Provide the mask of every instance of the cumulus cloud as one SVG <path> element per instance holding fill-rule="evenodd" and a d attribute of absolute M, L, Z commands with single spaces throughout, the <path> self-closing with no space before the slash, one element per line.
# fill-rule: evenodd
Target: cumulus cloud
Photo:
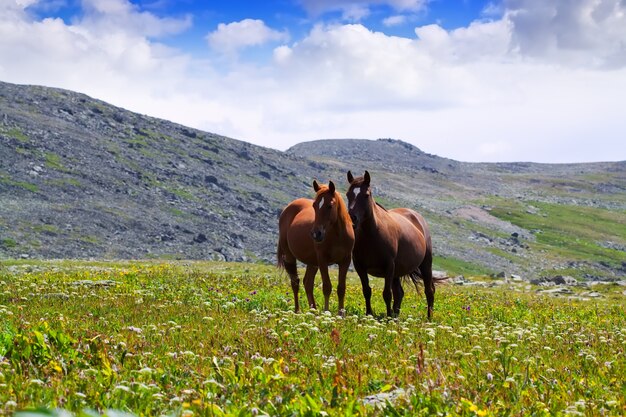
<path fill-rule="evenodd" d="M 513 31 L 513 42 L 521 54 L 547 60 L 555 59 L 565 64 L 612 68 L 626 66 L 626 2 L 619 0 L 554 0 L 550 1 L 536 0 L 506 0 L 504 4 L 506 9 L 504 18 L 512 23 Z"/>
<path fill-rule="evenodd" d="M 163 80 L 171 80 L 176 85 L 177 73 L 188 66 L 190 57 L 150 40 L 151 36 L 162 36 L 182 30 L 189 25 L 189 18 L 175 19 L 162 19 L 149 13 L 142 12 L 127 1 L 112 0 L 108 2 L 86 1 L 84 13 L 69 25 L 59 18 L 35 19 L 15 2 L 2 2 L 6 5 L 12 3 L 11 14 L 5 12 L 5 8 L 0 16 L 0 79 L 11 82 L 48 85 L 80 91 L 112 102 L 116 104 L 138 109 L 134 104 L 140 101 L 150 102 L 153 97 L 162 94 L 167 87 Z"/>
<path fill-rule="evenodd" d="M 220 23 L 217 29 L 207 35 L 207 40 L 211 48 L 223 53 L 233 53 L 242 48 L 261 45 L 270 42 L 276 42 L 287 41 L 289 37 L 288 33 L 275 30 L 268 27 L 262 20 L 254 19 L 245 19 L 241 21 L 229 23 Z"/>
<path fill-rule="evenodd" d="M 435 24 L 416 28 L 417 39 L 394 37 L 371 31 L 361 25 L 316 26 L 305 39 L 282 52 L 278 63 L 284 73 L 281 79 L 289 91 L 299 91 L 306 99 L 307 118 L 295 117 L 300 112 L 297 102 L 280 110 L 286 115 L 271 129 L 278 135 L 283 130 L 307 139 L 323 137 L 397 137 L 407 140 L 431 152 L 464 160 L 524 160 L 565 162 L 590 158 L 590 152 L 597 152 L 595 159 L 615 159 L 612 149 L 621 143 L 617 133 L 626 129 L 626 120 L 617 114 L 626 104 L 626 98 L 614 93 L 626 87 L 626 72 L 624 68 L 608 73 L 578 66 L 572 67 L 558 56 L 530 57 L 516 46 L 515 23 L 506 17 L 495 21 L 475 22 L 468 27 L 447 31 Z M 587 55 L 594 55 L 596 51 L 588 50 Z"/>

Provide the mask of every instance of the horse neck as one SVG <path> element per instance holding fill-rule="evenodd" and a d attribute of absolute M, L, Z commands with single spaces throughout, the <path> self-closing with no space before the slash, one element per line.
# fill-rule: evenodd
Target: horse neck
<path fill-rule="evenodd" d="M 377 234 L 380 232 L 380 228 L 381 222 L 384 222 L 384 218 L 388 217 L 387 211 L 379 206 L 372 197 L 370 203 L 372 206 L 371 216 L 367 217 L 364 221 L 362 227 L 370 234 Z"/>
<path fill-rule="evenodd" d="M 334 197 L 336 202 L 337 202 L 336 206 L 337 214 L 337 228 L 339 233 L 345 234 L 345 230 L 349 227 L 352 228 L 352 222 L 349 215 L 347 208 L 341 196 L 338 192 L 336 192 Z"/>

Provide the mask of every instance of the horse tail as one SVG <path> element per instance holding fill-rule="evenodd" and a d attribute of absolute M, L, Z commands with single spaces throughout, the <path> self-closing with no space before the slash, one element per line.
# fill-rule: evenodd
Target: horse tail
<path fill-rule="evenodd" d="M 281 270 L 285 269 L 285 258 L 283 249 L 281 243 L 280 238 L 277 245 L 277 268 Z"/>
<path fill-rule="evenodd" d="M 405 279 L 409 280 L 415 287 L 416 291 L 419 295 L 420 289 L 419 285 L 421 282 L 421 278 L 422 278 L 421 274 L 419 270 L 415 270 L 407 275 L 406 277 L 405 275 Z"/>

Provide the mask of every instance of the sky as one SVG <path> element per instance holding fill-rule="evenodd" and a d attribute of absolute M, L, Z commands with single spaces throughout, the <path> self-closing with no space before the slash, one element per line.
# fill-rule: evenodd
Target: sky
<path fill-rule="evenodd" d="M 247 0 L 205 1 L 185 0 L 0 0 L 0 81 L 57 87 L 80 92 L 126 109 L 282 151 L 304 140 L 353 138 L 392 138 L 406 141 L 431 154 L 469 162 L 501 162 L 524 161 L 558 163 L 626 160 L 626 0 Z"/>

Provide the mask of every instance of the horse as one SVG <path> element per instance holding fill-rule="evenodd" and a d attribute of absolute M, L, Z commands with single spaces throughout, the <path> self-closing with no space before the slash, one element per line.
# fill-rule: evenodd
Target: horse
<path fill-rule="evenodd" d="M 346 176 L 350 185 L 347 193 L 349 212 L 355 231 L 355 243 L 353 251 L 353 261 L 354 267 L 360 278 L 366 305 L 366 315 L 373 315 L 368 274 L 385 279 L 383 297 L 389 317 L 398 316 L 404 294 L 401 279 L 408 276 L 417 288 L 418 278 L 423 280 L 427 302 L 427 317 L 431 319 L 434 304 L 435 284 L 432 273 L 432 246 L 429 228 L 423 217 L 413 209 L 399 208 L 388 210 L 375 202 L 370 186 L 371 176 L 366 170 L 364 176 L 355 178 L 349 170 Z M 393 308 L 391 304 L 393 298 Z"/>
<path fill-rule="evenodd" d="M 328 268 L 332 264 L 339 264 L 337 292 L 340 316 L 345 314 L 344 305 L 347 273 L 351 260 L 355 238 L 351 220 L 344 202 L 331 180 L 327 186 L 318 184 L 314 179 L 313 186 L 316 196 L 314 200 L 303 198 L 296 199 L 287 205 L 281 213 L 279 220 L 279 236 L 277 248 L 277 266 L 281 269 L 285 269 L 289 275 L 295 303 L 295 313 L 299 312 L 299 280 L 296 262 L 300 261 L 306 265 L 306 269 L 303 281 L 310 308 L 317 309 L 313 293 L 315 275 L 319 269 L 323 281 L 324 310 L 329 311 L 329 299 L 332 289 Z"/>

